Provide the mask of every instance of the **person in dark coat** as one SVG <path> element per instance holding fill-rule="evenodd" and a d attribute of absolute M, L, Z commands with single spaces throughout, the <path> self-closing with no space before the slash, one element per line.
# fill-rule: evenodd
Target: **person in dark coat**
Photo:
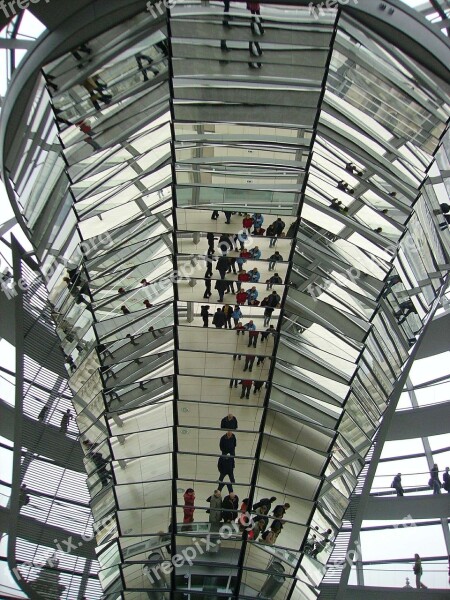
<path fill-rule="evenodd" d="M 233 307 L 227 304 L 225 304 L 222 310 L 225 316 L 226 323 L 225 328 L 227 328 L 232 329 L 232 321 L 231 323 L 233 311 Z"/>
<path fill-rule="evenodd" d="M 431 470 L 430 471 L 430 487 L 432 487 L 434 496 L 435 495 L 437 495 L 441 493 L 441 483 L 439 477 L 439 470 L 437 464 L 434 464 Z"/>
<path fill-rule="evenodd" d="M 73 420 L 73 416 L 71 413 L 70 409 L 67 409 L 66 413 L 63 414 L 60 425 L 60 432 L 65 433 L 67 433 L 69 423 L 72 418 Z"/>
<path fill-rule="evenodd" d="M 22 508 L 22 506 L 29 504 L 30 498 L 28 494 L 27 493 L 27 487 L 25 484 L 21 484 L 19 492 L 19 508 Z"/>
<path fill-rule="evenodd" d="M 443 474 L 443 486 L 442 486 L 449 494 L 450 492 L 450 478 L 449 467 L 446 467 L 445 471 Z"/>
<path fill-rule="evenodd" d="M 235 493 L 231 491 L 229 495 L 225 496 L 222 502 L 222 517 L 225 523 L 229 523 L 236 519 L 238 514 L 238 508 L 239 498 Z"/>
<path fill-rule="evenodd" d="M 230 413 L 228 415 L 224 417 L 221 421 L 221 429 L 232 430 L 236 430 L 238 427 L 238 422 L 235 416 Z"/>
<path fill-rule="evenodd" d="M 228 289 L 230 284 L 230 282 L 224 279 L 220 279 L 216 281 L 215 288 L 217 290 L 219 297 L 219 302 L 223 302 L 224 296 Z"/>
<path fill-rule="evenodd" d="M 225 325 L 226 321 L 226 318 L 224 313 L 221 308 L 217 308 L 217 310 L 215 314 L 214 315 L 212 322 L 215 326 L 217 328 L 221 328 Z"/>
<path fill-rule="evenodd" d="M 42 422 L 46 419 L 49 409 L 50 408 L 46 405 L 44 405 L 41 410 L 38 416 L 38 420 Z"/>
<path fill-rule="evenodd" d="M 215 239 L 214 237 L 214 233 L 210 232 L 208 232 L 206 237 L 208 242 L 208 250 L 210 250 L 214 251 L 214 243 Z"/>
<path fill-rule="evenodd" d="M 228 476 L 231 483 L 227 483 L 227 488 L 230 493 L 233 492 L 233 488 L 232 483 L 235 483 L 234 472 L 235 465 L 235 461 L 233 456 L 220 456 L 218 460 L 219 479 L 220 483 L 218 489 L 220 492 L 225 485 L 223 481 L 226 476 Z"/>
<path fill-rule="evenodd" d="M 276 497 L 271 497 L 269 498 L 264 498 L 255 504 L 254 503 L 253 509 L 255 510 L 262 506 L 266 506 L 267 508 L 266 514 L 269 514 L 271 509 L 272 504 L 276 499 Z"/>
<path fill-rule="evenodd" d="M 269 263 L 268 270 L 271 271 L 275 269 L 276 263 L 284 260 L 279 251 L 275 251 L 269 258 Z"/>
<path fill-rule="evenodd" d="M 414 556 L 415 562 L 414 561 L 413 571 L 415 575 L 416 584 L 416 588 L 418 589 L 422 588 L 427 590 L 427 586 L 421 582 L 421 578 L 423 573 L 421 561 L 419 554 L 415 554 Z"/>
<path fill-rule="evenodd" d="M 230 455 L 235 456 L 235 449 L 237 444 L 236 437 L 231 431 L 227 431 L 227 433 L 223 435 L 220 439 L 220 449 L 223 455 Z"/>
<path fill-rule="evenodd" d="M 390 486 L 396 490 L 397 497 L 398 496 L 402 496 L 404 495 L 404 491 L 401 482 L 401 473 L 398 473 L 394 478 L 392 482 L 392 486 Z"/>
<path fill-rule="evenodd" d="M 290 507 L 290 503 L 286 503 L 284 504 L 275 506 L 274 511 L 273 509 L 273 514 L 276 519 L 282 519 L 284 516 L 286 512 Z"/>
<path fill-rule="evenodd" d="M 229 262 L 227 257 L 225 256 L 221 256 L 217 261 L 216 266 L 216 270 L 219 271 L 220 277 L 220 279 L 225 279 L 225 277 L 229 267 Z"/>
<path fill-rule="evenodd" d="M 208 327 L 209 325 L 209 317 L 212 316 L 209 312 L 210 306 L 208 305 L 203 305 L 205 306 L 201 306 L 201 312 L 200 314 L 202 318 L 203 322 L 203 327 Z"/>
<path fill-rule="evenodd" d="M 282 284 L 282 279 L 279 275 L 278 273 L 274 273 L 274 275 L 267 280 L 266 281 L 266 290 L 268 290 L 272 289 L 273 285 L 278 284 Z"/>
<path fill-rule="evenodd" d="M 273 325 L 270 325 L 268 329 L 266 329 L 266 331 L 262 333 L 261 338 L 262 343 L 264 341 L 271 335 L 275 336 L 276 332 L 276 330 Z"/>
<path fill-rule="evenodd" d="M 205 291 L 203 297 L 205 299 L 209 299 L 211 295 L 211 277 L 209 274 L 205 274 Z"/>

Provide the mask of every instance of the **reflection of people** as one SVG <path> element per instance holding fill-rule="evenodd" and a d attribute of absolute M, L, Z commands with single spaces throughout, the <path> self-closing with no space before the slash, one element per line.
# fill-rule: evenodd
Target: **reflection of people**
<path fill-rule="evenodd" d="M 386 280 L 386 285 L 385 289 L 383 293 L 383 298 L 386 298 L 393 287 L 399 283 L 401 283 L 401 279 L 399 275 L 390 275 Z"/>
<path fill-rule="evenodd" d="M 219 445 L 222 455 L 230 455 L 235 456 L 235 449 L 237 444 L 236 437 L 230 430 L 221 437 Z"/>
<path fill-rule="evenodd" d="M 238 429 L 238 423 L 236 418 L 233 414 L 229 413 L 228 415 L 221 420 L 221 429 L 234 430 Z"/>
<path fill-rule="evenodd" d="M 216 489 L 213 494 L 205 501 L 209 502 L 209 522 L 212 528 L 221 521 L 222 517 L 222 501 L 221 492 Z"/>
<path fill-rule="evenodd" d="M 209 317 L 212 316 L 209 312 L 210 306 L 208 305 L 203 305 L 205 306 L 201 306 L 201 314 L 200 312 L 203 322 L 203 327 L 208 327 L 209 325 Z"/>
<path fill-rule="evenodd" d="M 220 456 L 218 460 L 218 469 L 220 474 L 219 479 L 219 483 L 218 489 L 220 492 L 225 485 L 223 481 L 226 476 L 228 476 L 231 483 L 226 483 L 229 493 L 233 492 L 233 488 L 232 483 L 235 483 L 234 472 L 235 465 L 235 461 L 233 456 Z"/>
<path fill-rule="evenodd" d="M 185 504 L 183 508 L 184 517 L 183 518 L 183 523 L 192 523 L 194 520 L 194 513 L 195 509 L 194 505 L 195 499 L 195 491 L 191 488 L 187 488 L 183 496 L 184 502 Z"/>
<path fill-rule="evenodd" d="M 49 408 L 48 407 L 47 405 L 44 405 L 41 410 L 38 416 L 38 420 L 42 422 L 44 421 L 48 413 Z"/>
<path fill-rule="evenodd" d="M 416 583 L 416 588 L 419 589 L 421 588 L 426 589 L 428 587 L 421 582 L 421 577 L 423 573 L 420 556 L 417 553 L 414 555 L 415 561 L 413 568 L 413 571 L 415 575 Z"/>
<path fill-rule="evenodd" d="M 135 54 L 135 57 L 139 71 L 142 72 L 144 81 L 148 81 L 148 77 L 147 72 L 150 71 L 154 74 L 155 78 L 159 74 L 159 70 L 154 66 L 152 66 L 153 60 L 150 56 L 142 53 Z M 143 61 L 147 61 L 147 65 L 144 68 Z"/>
<path fill-rule="evenodd" d="M 223 499 L 222 506 L 222 517 L 225 523 L 229 523 L 234 520 L 237 516 L 238 512 L 237 512 L 239 500 L 238 496 L 233 492 L 231 491 L 228 496 Z"/>
<path fill-rule="evenodd" d="M 329 537 L 331 536 L 332 530 L 331 529 L 327 529 L 326 531 L 322 533 L 322 539 L 316 542 L 314 549 L 311 553 L 312 558 L 317 558 L 318 554 L 322 552 L 330 541 Z"/>
<path fill-rule="evenodd" d="M 262 20 L 260 16 L 260 4 L 255 2 L 247 2 L 247 8 L 251 13 L 252 17 L 251 18 L 251 29 L 253 34 L 258 35 L 264 35 L 264 29 L 262 25 Z"/>
<path fill-rule="evenodd" d="M 90 59 L 87 59 L 85 64 L 82 62 L 86 59 L 81 55 L 81 53 L 85 54 L 89 56 L 91 55 L 92 51 L 87 45 L 88 44 L 81 44 L 81 45 L 71 52 L 74 58 L 79 62 L 78 67 L 80 69 L 84 68 L 89 61 L 90 63 Z"/>
<path fill-rule="evenodd" d="M 417 315 L 417 310 L 413 304 L 412 300 L 408 300 L 399 304 L 399 310 L 394 313 L 394 315 L 397 319 L 398 325 L 402 324 L 411 313 L 416 313 Z"/>
<path fill-rule="evenodd" d="M 19 491 L 19 509 L 23 506 L 28 504 L 30 500 L 30 499 L 27 493 L 27 486 L 24 484 L 22 484 Z"/>
<path fill-rule="evenodd" d="M 96 110 L 100 110 L 99 100 L 106 104 L 110 103 L 112 99 L 112 95 L 105 93 L 104 89 L 107 89 L 107 84 L 103 83 L 98 75 L 92 75 L 85 80 L 82 85 L 86 89 L 90 96 L 93 105 Z"/>
<path fill-rule="evenodd" d="M 60 428 L 60 432 L 65 433 L 67 433 L 68 426 L 71 419 L 73 419 L 73 415 L 71 413 L 70 409 L 67 409 L 66 413 L 64 413 L 61 419 Z"/>

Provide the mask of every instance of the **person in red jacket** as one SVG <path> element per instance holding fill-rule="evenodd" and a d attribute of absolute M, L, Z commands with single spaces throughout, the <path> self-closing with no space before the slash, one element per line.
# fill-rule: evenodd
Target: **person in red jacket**
<path fill-rule="evenodd" d="M 195 491 L 191 488 L 187 488 L 183 496 L 185 504 L 183 508 L 184 517 L 183 519 L 183 523 L 192 523 L 194 520 L 193 516 L 195 509 L 194 505 L 195 497 Z"/>
<path fill-rule="evenodd" d="M 243 220 L 243 225 L 244 231 L 245 229 L 247 233 L 250 233 L 250 231 L 253 226 L 253 219 L 249 214 L 245 214 Z"/>
<path fill-rule="evenodd" d="M 236 303 L 239 305 L 243 305 L 247 302 L 248 296 L 247 292 L 243 290 L 240 290 L 236 295 Z"/>
<path fill-rule="evenodd" d="M 251 389 L 253 382 L 254 381 L 250 380 L 243 379 L 242 381 L 241 379 L 242 390 L 240 398 L 244 398 L 244 395 L 248 400 L 249 398 Z"/>
<path fill-rule="evenodd" d="M 234 328 L 237 332 L 237 334 L 238 336 L 241 332 L 243 336 L 244 335 L 246 330 L 244 326 L 240 321 Z"/>
<path fill-rule="evenodd" d="M 250 275 L 244 270 L 243 270 L 239 272 L 238 277 L 238 279 L 237 288 L 239 292 L 241 289 L 242 282 L 247 283 L 250 281 Z"/>

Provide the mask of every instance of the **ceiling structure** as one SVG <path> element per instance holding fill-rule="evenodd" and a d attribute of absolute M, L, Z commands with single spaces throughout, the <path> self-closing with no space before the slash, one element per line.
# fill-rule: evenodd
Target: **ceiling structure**
<path fill-rule="evenodd" d="M 330 529 L 336 537 L 365 458 L 410 353 L 436 307 L 448 271 L 450 238 L 433 186 L 427 185 L 430 166 L 448 125 L 448 42 L 440 32 L 395 2 L 386 2 L 384 9 L 364 1 L 338 9 L 309 8 L 298 3 L 262 5 L 260 15 L 235 2 L 226 13 L 222 3 L 178 3 L 168 12 L 162 4 L 120 7 L 114 2 L 90 5 L 42 39 L 19 70 L 5 101 L 0 130 L 4 179 L 18 219 L 26 229 L 45 277 L 57 333 L 65 354 L 81 440 L 93 443 L 109 464 L 113 482 L 107 482 L 84 444 L 93 516 L 96 524 L 109 520 L 96 537 L 100 581 L 108 598 L 149 598 L 257 597 L 308 599 L 317 597 L 332 543 L 315 559 L 303 553 L 308 536 Z M 209 530 L 206 500 L 217 486 L 221 418 L 231 411 L 238 419 L 235 488 L 240 500 L 276 496 L 278 504 L 290 503 L 284 527 L 273 546 L 235 532 L 227 539 L 214 531 L 215 549 L 152 580 L 148 572 L 148 556 L 160 570 L 175 553 L 186 552 Z M 238 274 L 220 272 L 222 254 L 237 259 L 241 246 L 262 254 L 246 258 L 245 268 L 261 272 L 254 284 L 260 302 L 272 292 L 266 282 L 276 271 L 282 280 L 273 286 L 279 297 L 270 314 L 261 305 L 241 306 L 243 324 L 254 321 L 259 335 L 254 347 L 249 334 L 202 326 L 201 306 L 208 304 L 212 313 L 226 301 L 234 305 Z M 195 522 L 183 524 L 183 492 L 195 488 Z M 243 227 L 245 213 L 262 215 L 266 236 Z M 213 233 L 211 296 L 207 298 L 208 233 Z M 283 235 L 267 236 L 267 227 L 278 219 L 284 223 Z M 281 256 L 272 271 L 269 258 L 277 249 Z M 276 331 L 262 339 L 270 322 Z M 249 397 L 242 382 L 251 381 Z"/>

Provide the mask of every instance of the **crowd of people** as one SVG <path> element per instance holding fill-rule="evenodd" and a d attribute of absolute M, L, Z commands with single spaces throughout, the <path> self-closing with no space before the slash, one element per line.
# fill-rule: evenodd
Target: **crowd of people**
<path fill-rule="evenodd" d="M 435 463 L 430 471 L 430 477 L 428 481 L 428 486 L 433 491 L 433 495 L 440 495 L 442 488 L 450 494 L 450 470 L 448 466 L 443 473 L 441 482 L 439 475 L 439 469 L 437 464 Z M 397 496 L 403 496 L 405 491 L 402 485 L 402 474 L 398 472 L 393 479 L 391 484 L 391 488 L 395 489 Z"/>
<path fill-rule="evenodd" d="M 234 473 L 237 442 L 236 432 L 238 428 L 238 419 L 230 413 L 221 419 L 220 428 L 227 431 L 219 438 L 219 449 L 221 453 L 218 459 L 219 485 L 206 500 L 209 505 L 207 512 L 212 531 L 218 531 L 221 523 L 228 523 L 235 522 L 241 531 L 246 531 L 248 540 L 274 545 L 283 529 L 285 522 L 284 517 L 290 507 L 290 503 L 276 504 L 272 511 L 272 506 L 277 499 L 275 496 L 263 498 L 252 505 L 249 498 L 245 498 L 239 506 L 239 498 L 234 489 L 235 480 Z M 196 497 L 194 488 L 187 488 L 184 493 L 183 524 L 194 523 L 195 501 Z M 311 540 L 306 541 L 305 552 L 315 558 L 323 550 L 330 541 L 331 529 L 315 537 L 310 552 Z M 222 497 L 222 490 L 226 485 L 228 494 Z M 226 476 L 230 481 L 225 483 Z"/>

